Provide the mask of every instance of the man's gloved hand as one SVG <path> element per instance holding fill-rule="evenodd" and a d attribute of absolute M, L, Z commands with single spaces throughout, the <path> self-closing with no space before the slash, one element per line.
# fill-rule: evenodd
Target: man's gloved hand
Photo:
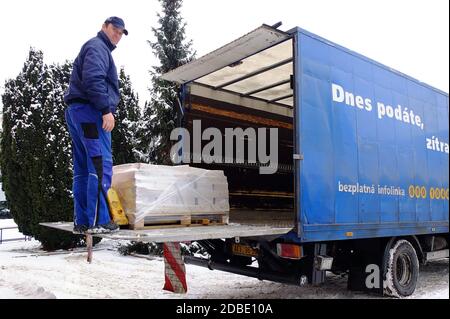
<path fill-rule="evenodd" d="M 115 121 L 114 117 L 112 113 L 107 113 L 102 116 L 103 122 L 102 128 L 107 132 L 111 132 L 113 129 L 115 125 Z"/>

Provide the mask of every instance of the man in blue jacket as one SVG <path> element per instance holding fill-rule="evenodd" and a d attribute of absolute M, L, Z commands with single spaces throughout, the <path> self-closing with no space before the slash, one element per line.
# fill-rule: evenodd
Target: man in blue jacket
<path fill-rule="evenodd" d="M 111 185 L 112 169 L 111 132 L 115 124 L 114 113 L 120 98 L 117 70 L 111 53 L 119 42 L 123 34 L 128 35 L 123 19 L 116 17 L 109 17 L 104 23 L 100 32 L 84 44 L 74 62 L 68 90 L 65 94 L 64 99 L 68 107 L 65 112 L 66 121 L 72 140 L 72 144 L 74 175 L 73 180 L 74 212 L 74 232 L 81 233 L 104 233 L 118 230 L 118 225 L 111 221 L 108 206 L 106 194 Z"/>

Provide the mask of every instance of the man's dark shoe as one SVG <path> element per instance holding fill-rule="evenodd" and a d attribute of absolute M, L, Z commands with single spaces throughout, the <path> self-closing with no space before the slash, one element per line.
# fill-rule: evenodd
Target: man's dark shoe
<path fill-rule="evenodd" d="M 111 221 L 110 222 L 106 224 L 100 225 L 100 228 L 107 230 L 111 232 L 118 231 L 120 226 L 115 223 Z"/>
<path fill-rule="evenodd" d="M 84 234 L 88 229 L 88 226 L 84 225 L 74 225 L 73 232 L 74 233 L 80 234 Z"/>
<path fill-rule="evenodd" d="M 94 226 L 89 228 L 87 231 L 87 233 L 92 234 L 101 234 L 114 232 L 119 230 L 119 226 L 115 223 L 113 222 L 109 222 L 109 223 L 101 225 Z"/>

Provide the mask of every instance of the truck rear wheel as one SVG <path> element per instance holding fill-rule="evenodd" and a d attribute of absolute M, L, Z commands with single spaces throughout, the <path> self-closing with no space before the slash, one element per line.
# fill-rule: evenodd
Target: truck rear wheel
<path fill-rule="evenodd" d="M 389 296 L 400 297 L 410 296 L 414 293 L 419 275 L 419 261 L 415 249 L 408 240 L 398 240 L 390 250 L 383 262 L 386 270 L 386 277 L 383 283 L 384 293 Z"/>

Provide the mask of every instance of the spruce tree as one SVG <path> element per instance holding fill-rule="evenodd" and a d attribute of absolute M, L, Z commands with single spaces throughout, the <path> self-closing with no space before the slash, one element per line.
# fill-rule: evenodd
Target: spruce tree
<path fill-rule="evenodd" d="M 43 62 L 43 52 L 30 48 L 29 56 L 17 78 L 7 81 L 5 87 L 5 92 L 2 96 L 4 114 L 3 119 L 4 134 L 1 143 L 1 154 L 0 158 L 3 186 L 11 213 L 21 232 L 26 235 L 33 236 L 42 243 L 43 248 L 48 250 L 73 247 L 81 244 L 81 237 L 45 228 L 38 224 L 42 222 L 72 220 L 73 216 L 71 193 L 70 140 L 64 120 L 64 114 L 63 93 L 67 85 L 71 66 L 67 63 L 62 67 L 54 65 L 47 67 Z"/>
<path fill-rule="evenodd" d="M 170 155 L 170 149 L 172 145 L 172 141 L 170 141 L 170 133 L 179 123 L 179 115 L 177 103 L 177 89 L 175 84 L 160 79 L 161 75 L 190 61 L 194 58 L 195 52 L 191 49 L 192 41 L 185 42 L 185 24 L 180 14 L 180 9 L 182 5 L 182 0 L 159 0 L 162 7 L 162 14 L 158 14 L 158 28 L 151 28 L 156 38 L 156 42 L 148 41 L 154 53 L 159 58 L 160 66 L 154 66 L 150 72 L 152 86 L 151 89 L 151 100 L 144 110 L 143 122 L 143 128 L 144 132 L 142 142 L 147 161 L 158 164 L 171 164 Z"/>
<path fill-rule="evenodd" d="M 131 85 L 130 77 L 126 75 L 124 69 L 120 68 L 119 85 L 121 96 L 115 116 L 115 127 L 112 133 L 112 148 L 114 165 L 137 162 L 139 158 L 138 143 L 137 138 L 139 123 L 141 119 L 140 111 L 138 103 L 138 96 L 134 92 Z"/>
<path fill-rule="evenodd" d="M 3 125 L 4 133 L 2 141 L 1 166 L 3 186 L 11 213 L 21 232 L 26 235 L 33 235 L 35 226 L 34 220 L 33 193 L 35 186 L 30 182 L 35 178 L 33 169 L 34 157 L 36 153 L 35 145 L 43 146 L 36 133 L 41 121 L 39 112 L 32 112 L 41 107 L 40 102 L 41 98 L 38 87 L 44 68 L 42 52 L 30 48 L 29 56 L 21 72 L 16 79 L 7 81 L 5 85 L 5 91 L 2 96 L 3 106 Z"/>

